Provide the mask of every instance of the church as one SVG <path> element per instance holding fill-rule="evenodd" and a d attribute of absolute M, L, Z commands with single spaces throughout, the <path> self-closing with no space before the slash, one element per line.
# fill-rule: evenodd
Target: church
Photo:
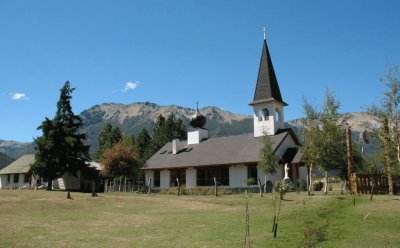
<path fill-rule="evenodd" d="M 208 130 L 203 128 L 207 119 L 198 112 L 191 119 L 190 123 L 192 127 L 188 132 L 186 141 L 174 140 L 166 144 L 150 158 L 146 162 L 144 166 L 146 181 L 151 178 L 152 189 L 165 189 L 176 186 L 177 180 L 188 189 L 193 188 L 214 186 L 214 176 L 221 187 L 234 188 L 242 188 L 247 187 L 247 178 L 259 179 L 264 183 L 269 180 L 273 183 L 288 176 L 293 183 L 301 179 L 307 180 L 307 170 L 302 161 L 303 154 L 299 151 L 300 142 L 292 129 L 284 127 L 284 107 L 289 105 L 283 101 L 267 44 L 265 35 L 253 101 L 248 104 L 253 108 L 254 132 L 250 134 L 212 138 L 208 138 Z M 263 146 L 262 135 L 269 135 L 271 139 L 275 153 L 281 158 L 278 166 L 277 173 L 273 175 L 266 175 L 258 165 L 260 158 L 260 150 Z"/>

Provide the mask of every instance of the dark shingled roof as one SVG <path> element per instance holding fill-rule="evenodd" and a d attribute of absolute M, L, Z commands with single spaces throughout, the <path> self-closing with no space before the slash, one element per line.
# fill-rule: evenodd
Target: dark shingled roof
<path fill-rule="evenodd" d="M 35 155 L 33 154 L 27 154 L 29 155 L 24 155 L 1 170 L 0 169 L 0 174 L 12 174 L 27 173 L 31 169 L 30 165 L 34 163 L 35 159 Z"/>
<path fill-rule="evenodd" d="M 271 58 L 266 41 L 264 40 L 262 53 L 260 63 L 257 81 L 253 102 L 249 103 L 252 105 L 263 102 L 271 101 L 275 100 L 285 105 L 288 105 L 282 99 L 278 83 L 273 66 Z"/>
<path fill-rule="evenodd" d="M 290 148 L 288 148 L 285 152 L 282 157 L 283 163 L 298 163 L 302 162 L 302 159 L 303 155 L 299 149 L 300 148 L 294 147 Z"/>
<path fill-rule="evenodd" d="M 150 158 L 144 165 L 144 169 L 157 169 L 172 168 L 195 167 L 207 166 L 226 165 L 249 163 L 257 163 L 259 160 L 259 152 L 263 145 L 261 139 L 262 138 L 256 138 L 251 134 L 215 138 L 211 138 L 201 142 L 199 144 L 187 145 L 187 141 L 180 141 L 179 145 L 180 151 L 176 154 L 172 154 L 172 142 L 169 142 Z M 271 137 L 275 151 L 288 135 L 293 135 L 292 131 L 286 131 L 272 136 Z"/>

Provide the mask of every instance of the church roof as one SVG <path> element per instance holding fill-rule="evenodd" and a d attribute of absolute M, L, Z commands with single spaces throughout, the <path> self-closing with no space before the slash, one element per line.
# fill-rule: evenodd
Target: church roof
<path fill-rule="evenodd" d="M 145 163 L 144 169 L 166 169 L 179 168 L 196 167 L 241 164 L 256 163 L 260 160 L 259 152 L 263 145 L 261 138 L 262 137 L 256 138 L 251 134 L 245 134 L 241 135 L 213 138 L 208 139 L 197 144 L 187 145 L 187 141 L 180 141 L 179 146 L 182 149 L 176 154 L 172 154 L 172 141 L 166 144 Z M 288 135 L 293 135 L 292 130 L 286 130 L 278 134 L 270 136 L 273 143 L 273 149 L 276 150 L 282 143 Z M 297 144 L 297 138 L 294 138 Z"/>
<path fill-rule="evenodd" d="M 260 63 L 257 81 L 253 102 L 249 103 L 252 105 L 263 102 L 274 101 L 274 100 L 279 102 L 286 106 L 287 104 L 282 99 L 278 83 L 273 66 L 271 58 L 267 44 L 265 38 L 264 40 Z"/>
<path fill-rule="evenodd" d="M 298 147 L 291 147 L 286 150 L 282 157 L 282 162 L 285 163 L 300 163 L 302 162 L 303 154 L 299 149 Z"/>
<path fill-rule="evenodd" d="M 29 155 L 24 155 L 1 170 L 0 169 L 0 174 L 11 174 L 28 173 L 31 168 L 30 165 L 34 163 L 35 159 L 35 155 L 33 154 L 27 154 Z"/>

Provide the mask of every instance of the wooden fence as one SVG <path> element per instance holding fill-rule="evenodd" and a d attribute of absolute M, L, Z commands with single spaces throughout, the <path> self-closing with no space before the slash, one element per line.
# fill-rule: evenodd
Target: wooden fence
<path fill-rule="evenodd" d="M 374 194 L 388 194 L 389 190 L 389 188 L 388 179 L 386 174 L 365 174 L 351 173 L 351 178 L 350 182 L 351 186 L 351 190 L 352 194 L 371 194 L 372 190 Z"/>
<path fill-rule="evenodd" d="M 106 180 L 105 183 L 104 188 L 104 192 L 139 192 L 145 190 L 146 186 L 143 181 L 139 181 L 129 178 L 122 178 L 122 177 L 117 179 L 117 178 L 110 180 Z"/>

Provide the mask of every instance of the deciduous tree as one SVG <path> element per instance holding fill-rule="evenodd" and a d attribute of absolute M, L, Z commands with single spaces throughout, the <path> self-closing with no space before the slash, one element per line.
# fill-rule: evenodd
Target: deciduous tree
<path fill-rule="evenodd" d="M 399 173 L 400 169 L 400 116 L 400 66 L 390 66 L 385 75 L 380 82 L 384 83 L 387 90 L 385 91 L 380 104 L 375 104 L 366 109 L 368 112 L 379 119 L 381 123 L 381 127 L 377 130 L 375 130 L 384 150 L 384 160 L 385 170 L 388 176 L 389 190 L 389 194 L 393 194 L 393 183 L 392 176 Z"/>
<path fill-rule="evenodd" d="M 261 138 L 263 145 L 263 146 L 260 151 L 260 161 L 258 162 L 258 166 L 263 170 L 266 175 L 272 175 L 276 173 L 279 159 L 280 159 L 278 155 L 276 155 L 274 150 L 273 148 L 273 144 L 272 140 L 269 135 L 264 134 Z M 264 187 L 264 191 L 266 191 L 267 181 L 267 177 L 265 177 Z M 260 180 L 258 177 L 259 185 L 261 186 Z M 261 192 L 261 187 L 260 190 Z"/>
<path fill-rule="evenodd" d="M 111 177 L 111 178 L 123 176 L 136 178 L 140 177 L 139 169 L 140 165 L 138 161 L 138 157 L 136 152 L 132 146 L 127 146 L 121 141 L 111 148 L 106 148 L 101 157 L 100 162 L 103 166 L 101 172 L 104 177 Z"/>

